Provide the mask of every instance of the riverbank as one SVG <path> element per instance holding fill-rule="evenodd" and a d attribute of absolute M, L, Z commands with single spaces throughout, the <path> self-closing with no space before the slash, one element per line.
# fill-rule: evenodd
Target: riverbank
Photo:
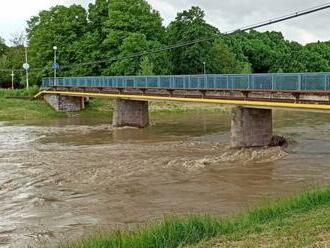
<path fill-rule="evenodd" d="M 96 116 L 99 118 L 107 118 L 111 117 L 113 110 L 112 99 L 101 98 L 97 99 L 93 99 L 86 105 L 86 109 L 84 111 L 72 113 L 59 113 L 54 111 L 47 103 L 42 100 L 31 100 L 32 96 L 38 92 L 38 88 L 32 88 L 28 90 L 0 90 L 0 121 L 10 121 L 33 120 L 74 117 L 93 118 Z M 201 110 L 205 111 L 224 110 L 224 106 L 206 104 L 163 102 L 152 102 L 150 105 L 150 111 L 158 113 L 167 112 L 175 112 L 196 111 Z"/>
<path fill-rule="evenodd" d="M 195 248 L 226 247 L 301 247 L 306 246 L 323 247 L 330 244 L 330 218 L 328 217 L 330 213 L 330 188 L 325 188 L 308 192 L 283 200 L 260 207 L 243 214 L 238 215 L 227 219 L 221 219 L 205 216 L 193 216 L 181 218 L 174 217 L 166 219 L 158 224 L 151 224 L 134 231 L 120 231 L 108 234 L 97 235 L 87 240 L 59 246 L 61 248 L 124 248 L 128 247 L 133 248 L 149 248 L 147 247 L 168 248 L 184 247 Z"/>

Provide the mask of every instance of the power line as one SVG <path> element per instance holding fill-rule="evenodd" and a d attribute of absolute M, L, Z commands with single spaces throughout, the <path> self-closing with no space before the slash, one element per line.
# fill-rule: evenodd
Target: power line
<path fill-rule="evenodd" d="M 253 29 L 259 28 L 270 25 L 274 24 L 288 20 L 300 17 L 306 15 L 321 11 L 330 8 L 330 3 L 326 3 L 326 4 L 319 5 L 314 7 L 303 10 L 293 13 L 283 16 L 277 18 L 271 19 L 267 21 L 254 24 L 255 25 L 246 26 L 241 29 L 235 31 L 247 31 Z M 230 32 L 236 32 L 234 31 L 236 30 L 232 31 Z"/>
<path fill-rule="evenodd" d="M 197 39 L 189 42 L 179 43 L 167 46 L 160 48 L 147 50 L 123 56 L 118 56 L 110 58 L 106 58 L 101 60 L 79 63 L 72 64 L 61 66 L 61 68 L 71 68 L 77 66 L 82 66 L 109 63 L 116 61 L 144 56 L 146 55 L 158 53 L 171 50 L 185 47 L 204 42 L 211 41 L 217 38 L 222 35 L 231 35 L 240 33 L 271 25 L 293 19 L 303 16 L 318 12 L 330 8 L 330 3 L 325 3 L 327 4 L 320 5 L 310 8 L 306 9 L 283 16 L 254 24 L 252 25 L 245 26 L 241 28 L 226 32 L 222 34 L 216 34 L 206 38 Z M 34 68 L 29 71 L 39 71 L 47 68 Z M 0 69 L 0 71 L 6 71 L 4 72 L 13 71 L 10 69 Z M 21 69 L 18 69 L 14 71 L 25 71 Z"/>

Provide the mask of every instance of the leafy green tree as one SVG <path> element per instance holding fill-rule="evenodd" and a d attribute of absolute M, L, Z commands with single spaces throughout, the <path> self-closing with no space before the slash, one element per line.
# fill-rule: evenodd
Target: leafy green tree
<path fill-rule="evenodd" d="M 164 35 L 164 28 L 162 25 L 162 20 L 159 13 L 151 8 L 151 6 L 144 0 L 113 0 L 109 2 L 109 17 L 105 24 L 105 26 L 103 30 L 107 32 L 106 38 L 103 42 L 103 46 L 106 48 L 107 52 L 104 53 L 108 58 L 120 56 L 129 54 L 127 52 L 141 51 L 146 48 L 151 47 L 145 43 L 152 42 L 160 43 Z M 130 68 L 125 69 L 126 73 L 137 73 L 140 61 L 138 60 L 131 59 L 108 66 L 103 72 L 103 74 L 109 75 L 117 75 L 124 72 L 120 65 L 127 64 L 129 60 Z M 142 37 L 141 41 L 136 40 L 136 37 Z M 141 44 L 140 48 L 137 47 Z"/>
<path fill-rule="evenodd" d="M 145 56 L 141 62 L 140 65 L 140 75 L 154 75 L 154 65 L 150 60 L 148 56 Z"/>
<path fill-rule="evenodd" d="M 301 52 L 303 48 L 304 47 L 300 44 L 296 42 L 286 42 L 286 48 L 280 53 L 279 53 L 274 61 L 272 66 L 269 72 L 281 73 L 300 72 L 304 72 L 306 71 L 306 67 L 304 61 L 299 61 L 301 60 L 297 58 Z"/>
<path fill-rule="evenodd" d="M 7 76 L 7 72 L 3 71 L 1 71 L 1 69 L 6 69 L 8 65 L 6 53 L 7 49 L 8 49 L 5 43 L 5 41 L 4 39 L 0 37 L 0 88 L 1 87 L 3 82 L 7 80 L 8 74 Z"/>
<path fill-rule="evenodd" d="M 236 57 L 236 54 L 230 50 L 230 49 L 222 40 L 218 39 L 214 43 L 210 50 L 206 60 L 208 67 L 208 73 L 217 74 L 243 73 L 249 73 L 251 69 L 250 70 L 250 66 L 247 62 L 243 62 L 239 61 Z"/>
<path fill-rule="evenodd" d="M 4 47 L 0 49 L 0 69 L 7 69 L 4 71 L 0 71 L 0 87 L 5 85 L 5 83 L 7 87 L 11 85 L 11 69 L 17 70 L 22 68 L 22 66 L 24 62 L 25 55 L 25 51 L 23 39 L 19 38 L 20 39 L 16 39 L 16 42 L 10 42 L 14 45 L 10 47 L 7 47 L 4 40 L 0 41 L 0 47 Z M 23 79 L 23 73 L 17 72 L 15 72 L 15 82 L 21 82 Z M 23 37 L 21 36 L 14 36 L 17 37 Z"/>
<path fill-rule="evenodd" d="M 147 40 L 154 40 L 161 41 L 164 31 L 162 24 L 162 19 L 157 11 L 153 10 L 151 6 L 147 1 L 143 0 L 111 0 L 109 3 L 109 17 L 106 23 L 106 30 L 109 30 L 108 36 L 111 41 L 113 35 L 116 37 L 122 37 L 123 39 L 127 37 L 129 33 L 140 33 L 145 35 Z"/>
<path fill-rule="evenodd" d="M 193 7 L 189 10 L 186 10 L 178 14 L 175 20 L 167 27 L 167 44 L 170 45 L 194 41 L 200 39 L 211 38 L 220 33 L 217 29 L 204 21 L 205 13 L 198 7 Z M 170 52 L 170 57 L 173 64 L 173 74 L 199 74 L 203 72 L 203 63 L 206 59 L 213 44 L 212 40 L 198 43 L 185 47 L 175 49 Z"/>
<path fill-rule="evenodd" d="M 105 30 L 106 24 L 109 18 L 109 0 L 97 0 L 93 3 L 89 4 L 88 11 L 88 20 L 87 31 L 81 39 L 80 41 L 75 44 L 77 51 L 77 60 L 81 62 L 90 62 L 97 61 L 104 58 L 109 50 L 104 42 L 107 36 L 107 31 Z M 78 75 L 101 75 L 102 70 L 107 66 L 106 64 L 96 63 L 89 63 L 86 65 L 77 65 L 72 68 L 72 73 Z"/>
<path fill-rule="evenodd" d="M 103 36 L 100 38 L 106 38 L 106 32 L 104 32 L 104 29 L 105 25 L 109 18 L 109 6 L 110 0 L 97 0 L 93 3 L 89 4 L 88 12 L 88 16 L 89 24 L 90 31 L 95 31 L 99 33 L 99 34 Z"/>
<path fill-rule="evenodd" d="M 4 55 L 6 52 L 8 48 L 6 44 L 4 39 L 0 37 L 0 56 Z"/>
<path fill-rule="evenodd" d="M 80 57 L 77 55 L 82 51 L 84 51 L 84 47 L 80 46 L 83 37 L 86 32 L 87 24 L 87 11 L 82 7 L 77 5 L 73 5 L 69 7 L 61 6 L 56 6 L 47 11 L 40 12 L 38 16 L 32 17 L 28 22 L 28 26 L 27 30 L 29 42 L 30 60 L 32 68 L 45 68 L 35 76 L 40 79 L 40 76 L 51 75 L 51 65 L 53 62 L 53 46 L 58 46 L 58 59 L 59 63 L 65 65 L 82 62 Z M 72 75 L 69 69 L 60 70 L 60 75 Z"/>
<path fill-rule="evenodd" d="M 39 81 L 42 76 L 52 75 L 53 51 L 54 44 L 58 47 L 58 60 L 61 65 L 72 65 L 59 70 L 59 76 L 110 75 L 167 74 L 198 74 L 203 73 L 203 62 L 207 63 L 207 73 L 248 73 L 330 71 L 330 42 L 318 42 L 304 46 L 296 42 L 287 41 L 280 32 L 261 32 L 253 31 L 231 35 L 222 35 L 219 30 L 206 22 L 204 11 L 198 7 L 193 7 L 177 14 L 176 18 L 165 30 L 160 14 L 150 6 L 146 0 L 97 0 L 90 4 L 87 11 L 82 6 L 74 5 L 69 7 L 57 6 L 42 12 L 29 20 L 27 31 L 28 35 L 30 63 L 33 68 L 39 68 L 43 70 L 32 73 L 32 80 Z M 15 68 L 21 68 L 24 58 L 22 40 L 19 35 L 12 41 L 13 47 L 8 48 L 0 38 L 0 63 L 2 67 Z M 208 39 L 204 41 L 168 51 L 159 51 L 166 46 L 187 43 L 202 39 Z M 156 51 L 151 53 L 146 52 L 150 50 Z"/>
<path fill-rule="evenodd" d="M 323 42 L 317 41 L 319 42 L 308 44 L 304 47 L 309 51 L 314 53 L 314 54 L 316 53 L 328 62 L 329 65 L 330 63 L 330 41 L 324 42 Z M 327 68 L 322 67 L 324 68 L 319 68 L 322 69 L 323 71 Z M 329 70 L 328 68 L 327 70 Z"/>
<path fill-rule="evenodd" d="M 298 58 L 298 60 L 305 64 L 305 72 L 325 72 L 330 70 L 329 61 L 328 61 L 324 58 L 319 53 L 311 51 L 306 48 L 305 48 L 299 53 Z"/>
<path fill-rule="evenodd" d="M 7 69 L 9 63 L 7 55 L 3 54 L 0 58 L 0 70 L 1 68 L 0 73 L 0 88 L 6 86 L 4 85 L 10 81 L 10 72 L 3 70 L 3 69 Z"/>

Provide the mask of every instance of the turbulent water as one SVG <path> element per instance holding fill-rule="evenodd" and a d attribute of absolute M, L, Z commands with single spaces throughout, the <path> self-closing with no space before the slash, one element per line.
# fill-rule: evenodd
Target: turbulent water
<path fill-rule="evenodd" d="M 230 116 L 226 113 L 214 111 L 208 113 L 190 112 L 183 114 L 160 114 L 152 116 L 152 126 L 146 129 L 113 129 L 110 125 L 93 120 L 70 119 L 35 123 L 0 123 L 0 247 L 14 247 L 41 246 L 60 241 L 76 239 L 89 234 L 99 229 L 110 229 L 157 219 L 165 215 L 193 213 L 208 213 L 222 216 L 231 214 L 265 199 L 286 195 L 317 185 L 329 184 L 330 175 L 330 114 L 295 112 L 275 112 L 275 133 L 292 139 L 288 148 L 230 150 L 228 146 L 229 140 Z"/>

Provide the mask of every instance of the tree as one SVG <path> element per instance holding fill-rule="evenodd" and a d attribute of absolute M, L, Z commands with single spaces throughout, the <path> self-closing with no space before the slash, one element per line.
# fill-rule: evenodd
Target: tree
<path fill-rule="evenodd" d="M 104 29 L 105 25 L 109 18 L 109 5 L 110 1 L 108 0 L 96 0 L 94 4 L 93 3 L 89 4 L 88 12 L 88 16 L 89 24 L 90 31 L 94 31 L 100 33 L 98 34 L 102 36 L 101 38 L 105 39 L 106 37 L 106 32 L 104 32 Z"/>
<path fill-rule="evenodd" d="M 127 55 L 129 50 L 131 52 L 136 51 L 140 51 L 144 48 L 150 47 L 152 46 L 145 44 L 149 42 L 156 42 L 160 43 L 164 35 L 164 28 L 162 25 L 162 20 L 158 12 L 152 9 L 150 5 L 144 0 L 113 0 L 109 2 L 109 17 L 105 24 L 104 30 L 107 32 L 107 36 L 102 45 L 108 50 L 105 54 L 108 58 L 115 57 L 119 55 Z M 110 75 L 119 75 L 124 72 L 120 65 L 127 64 L 129 60 L 130 68 L 125 69 L 126 73 L 138 73 L 137 67 L 139 69 L 140 60 L 135 61 L 132 59 L 121 62 L 117 62 L 113 65 L 108 66 L 103 72 L 103 74 Z M 143 40 L 140 41 L 135 38 L 139 37 Z M 140 49 L 136 46 L 140 43 Z"/>
<path fill-rule="evenodd" d="M 154 65 L 150 60 L 148 56 L 145 56 L 141 62 L 140 65 L 140 75 L 154 75 Z"/>
<path fill-rule="evenodd" d="M 239 73 L 246 72 L 244 73 L 250 72 L 249 69 L 249 64 L 245 62 L 240 62 L 236 57 L 235 53 L 233 53 L 227 45 L 220 39 L 219 39 L 215 41 L 210 49 L 209 53 L 206 60 L 208 67 L 208 73 L 218 74 L 222 74 Z"/>
<path fill-rule="evenodd" d="M 330 43 L 329 41 L 325 42 L 323 42 L 317 41 L 319 42 L 308 44 L 304 47 L 309 51 L 314 53 L 314 54 L 316 53 L 328 62 L 329 65 L 330 63 Z M 323 71 L 326 68 L 322 68 Z"/>
<path fill-rule="evenodd" d="M 47 11 L 40 12 L 38 16 L 32 17 L 28 22 L 28 26 L 27 30 L 29 42 L 30 60 L 32 67 L 36 68 L 44 68 L 40 73 L 34 76 L 40 79 L 41 76 L 50 75 L 51 73 L 51 65 L 53 62 L 53 46 L 58 46 L 58 60 L 60 64 L 65 65 L 82 62 L 81 57 L 77 56 L 84 49 L 81 45 L 81 39 L 85 37 L 87 26 L 87 12 L 82 6 L 74 5 L 67 7 L 58 5 Z M 61 70 L 59 75 L 72 75 L 69 69 L 65 70 Z"/>
<path fill-rule="evenodd" d="M 17 34 L 12 34 L 11 37 L 10 42 L 12 45 L 12 46 L 16 47 L 21 46 L 25 46 L 26 42 L 26 35 L 23 33 L 15 33 Z"/>
<path fill-rule="evenodd" d="M 300 72 L 305 72 L 306 70 L 305 62 L 300 60 L 298 57 L 303 47 L 302 45 L 296 42 L 286 42 L 286 47 L 277 57 L 273 63 L 273 64 L 269 72 L 281 73 Z"/>
<path fill-rule="evenodd" d="M 210 38 L 220 33 L 216 28 L 206 23 L 204 19 L 205 15 L 203 11 L 198 7 L 193 7 L 189 10 L 186 10 L 178 14 L 175 20 L 167 27 L 167 44 L 171 45 L 179 43 L 184 43 L 206 38 Z M 198 74 L 203 72 L 203 64 L 212 46 L 212 41 L 204 41 L 206 42 L 199 43 L 185 47 L 175 49 L 170 52 L 170 57 L 173 64 L 174 74 Z"/>
<path fill-rule="evenodd" d="M 8 48 L 6 44 L 4 39 L 0 37 L 0 56 L 4 55 L 6 52 Z"/>
<path fill-rule="evenodd" d="M 25 51 L 24 44 L 22 44 L 22 40 L 18 39 L 12 47 L 7 47 L 4 40 L 0 38 L 0 69 L 6 69 L 3 71 L 0 70 L 0 87 L 4 85 L 5 83 L 7 87 L 8 86 L 11 85 L 11 69 L 21 69 L 24 62 L 24 57 Z M 15 72 L 15 81 L 17 82 L 22 81 L 23 76 L 22 73 Z M 19 37 L 21 36 L 16 36 Z"/>
<path fill-rule="evenodd" d="M 302 49 L 298 56 L 298 60 L 305 64 L 305 72 L 325 72 L 330 70 L 329 61 L 328 61 L 322 57 L 319 53 L 308 50 L 310 49 L 305 48 L 303 49 Z"/>
<path fill-rule="evenodd" d="M 247 33 L 240 33 L 231 37 L 236 40 L 234 43 L 235 45 L 239 44 L 239 46 L 244 55 L 248 60 L 252 67 L 253 72 L 258 73 L 266 73 L 274 70 L 274 65 L 277 60 L 284 54 L 286 54 L 287 43 L 284 39 L 283 34 L 276 32 L 266 32 L 262 33 L 255 31 L 251 31 Z"/>

